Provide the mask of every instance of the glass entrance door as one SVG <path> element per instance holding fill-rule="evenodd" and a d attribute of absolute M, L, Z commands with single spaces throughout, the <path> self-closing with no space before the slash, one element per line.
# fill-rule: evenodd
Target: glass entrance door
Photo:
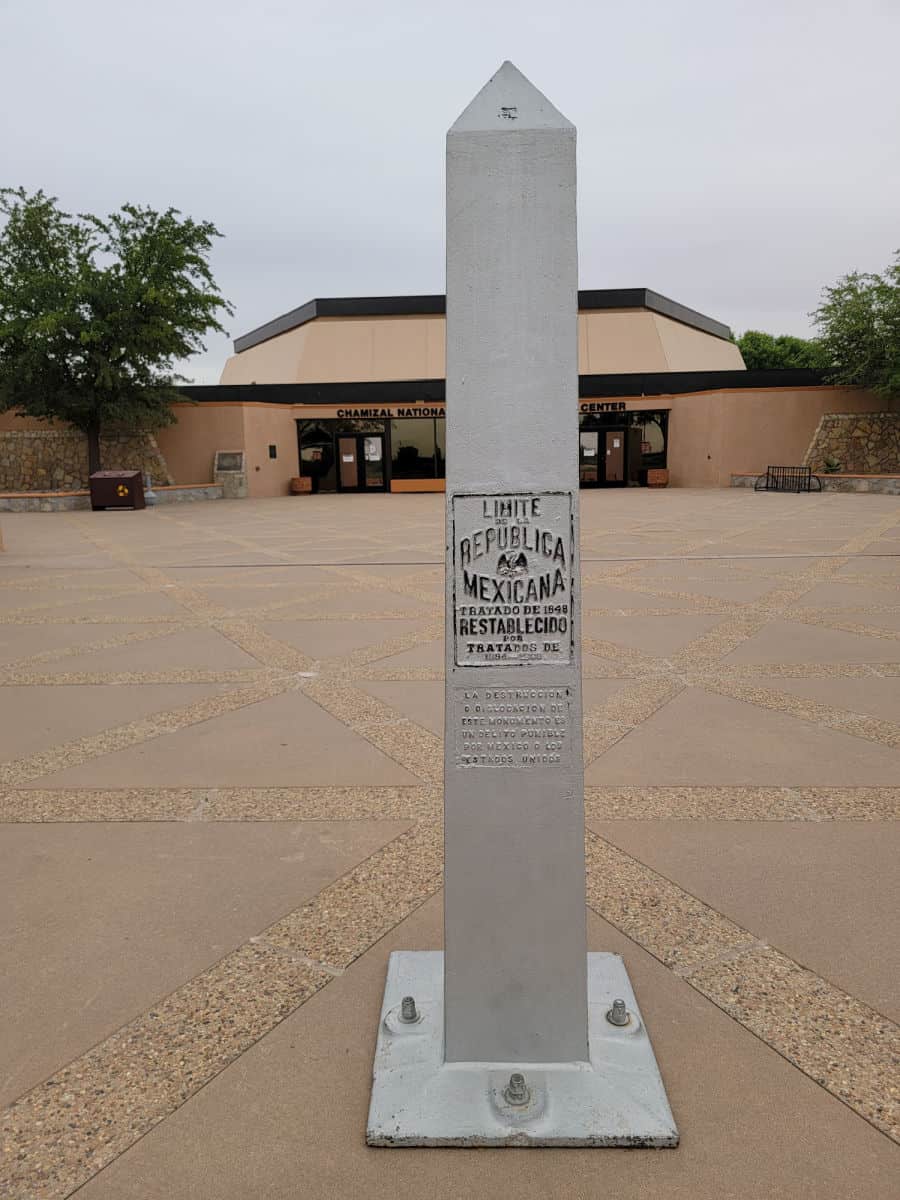
<path fill-rule="evenodd" d="M 596 486 L 600 483 L 599 472 L 599 432 L 595 430 L 582 430 L 580 434 L 579 451 L 579 461 L 580 483 L 582 487 Z"/>
<path fill-rule="evenodd" d="M 357 441 L 357 436 L 342 436 L 338 438 L 339 483 L 340 491 L 354 491 L 359 490 L 359 467 Z"/>
<path fill-rule="evenodd" d="M 606 430 L 605 437 L 605 483 L 614 484 L 624 485 L 625 481 L 625 429 Z"/>
<path fill-rule="evenodd" d="M 386 483 L 385 464 L 385 439 L 383 435 L 377 434 L 370 434 L 359 437 L 362 452 L 363 482 L 364 490 L 385 490 Z"/>
<path fill-rule="evenodd" d="M 387 485 L 385 462 L 385 438 L 381 433 L 342 435 L 338 437 L 339 490 L 343 492 L 384 491 Z"/>

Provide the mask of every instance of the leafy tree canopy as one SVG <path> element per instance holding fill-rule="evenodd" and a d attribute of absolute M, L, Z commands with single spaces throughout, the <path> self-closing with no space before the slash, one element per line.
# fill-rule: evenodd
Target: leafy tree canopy
<path fill-rule="evenodd" d="M 819 341 L 830 362 L 829 378 L 836 383 L 867 388 L 886 399 L 900 397 L 900 250 L 883 274 L 852 272 L 824 290 L 820 306 L 811 315 L 820 332 Z"/>
<path fill-rule="evenodd" d="M 735 340 L 748 370 L 767 370 L 800 368 L 826 370 L 829 365 L 828 356 L 818 341 L 804 339 L 789 335 L 775 335 L 755 330 L 749 330 Z"/>
<path fill-rule="evenodd" d="M 7 218 L 0 235 L 0 411 L 10 410 L 42 420 L 62 419 L 87 433 L 92 471 L 99 467 L 99 435 L 102 428 L 153 429 L 174 421 L 169 404 L 177 397 L 175 363 L 203 349 L 203 337 L 211 331 L 225 332 L 218 317 L 233 310 L 220 294 L 207 262 L 215 238 L 221 236 L 213 224 L 184 217 L 172 207 L 161 214 L 147 207 L 125 205 L 106 219 L 87 214 L 74 215 L 61 211 L 55 199 L 39 191 L 32 195 L 21 189 L 0 189 L 0 212 Z"/>

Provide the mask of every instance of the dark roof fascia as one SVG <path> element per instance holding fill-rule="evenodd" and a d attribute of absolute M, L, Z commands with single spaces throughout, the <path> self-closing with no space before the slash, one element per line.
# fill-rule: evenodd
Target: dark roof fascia
<path fill-rule="evenodd" d="M 422 380 L 236 385 L 188 385 L 178 389 L 187 399 L 197 402 L 256 402 L 292 405 L 332 405 L 355 406 L 422 403 L 442 405 L 445 401 L 445 379 L 427 379 Z M 763 389 L 773 387 L 807 387 L 821 385 L 825 382 L 821 373 L 811 370 L 790 370 L 752 371 L 744 370 L 583 375 L 579 377 L 579 398 L 632 397 L 667 395 L 726 389 Z"/>
<path fill-rule="evenodd" d="M 445 297 L 441 295 L 326 298 L 314 299 L 234 340 L 235 354 L 241 352 L 319 317 L 359 317 L 409 315 L 439 315 L 445 312 Z"/>
<path fill-rule="evenodd" d="M 726 325 L 649 289 L 609 289 L 579 292 L 579 311 L 589 311 L 618 308 L 643 308 L 667 317 L 723 340 L 731 341 L 731 329 Z"/>
<path fill-rule="evenodd" d="M 784 370 L 733 370 L 579 375 L 579 398 L 683 394 L 702 391 L 740 389 L 761 389 L 777 387 L 807 387 L 821 385 L 826 382 L 821 372 L 807 369 L 788 369 Z"/>
<path fill-rule="evenodd" d="M 444 295 L 416 295 L 409 296 L 325 298 L 312 300 L 235 339 L 233 348 L 237 354 L 320 317 L 336 316 L 347 317 L 440 315 L 446 312 L 446 299 Z M 725 325 L 647 288 L 584 290 L 578 292 L 579 311 L 594 311 L 608 309 L 646 309 L 660 314 L 724 340 L 731 340 L 731 330 Z"/>

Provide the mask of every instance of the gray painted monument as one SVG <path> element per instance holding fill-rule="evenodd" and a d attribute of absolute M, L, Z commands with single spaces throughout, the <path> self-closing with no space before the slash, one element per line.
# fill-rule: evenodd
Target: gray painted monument
<path fill-rule="evenodd" d="M 651 1048 L 622 960 L 611 954 L 586 955 L 577 454 L 577 285 L 575 129 L 510 63 L 504 63 L 450 129 L 447 140 L 447 473 L 445 799 L 445 952 L 398 952 L 391 956 L 377 1047 L 367 1140 L 378 1145 L 675 1145 L 678 1138 Z"/>

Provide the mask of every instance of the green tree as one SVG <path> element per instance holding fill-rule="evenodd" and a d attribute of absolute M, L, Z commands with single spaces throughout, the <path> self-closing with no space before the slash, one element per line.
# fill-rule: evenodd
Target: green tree
<path fill-rule="evenodd" d="M 900 397 L 900 250 L 883 274 L 853 272 L 843 277 L 834 286 L 823 289 L 821 305 L 811 315 L 820 332 L 820 341 L 830 360 L 829 378 L 832 382 L 866 388 L 887 399 Z"/>
<path fill-rule="evenodd" d="M 828 355 L 819 342 L 788 335 L 776 336 L 756 330 L 749 330 L 735 340 L 748 370 L 766 370 L 799 368 L 826 370 L 829 365 Z"/>
<path fill-rule="evenodd" d="M 192 221 L 171 208 L 163 212 L 127 204 L 105 220 L 89 214 L 72 215 L 60 210 L 55 199 L 39 191 L 32 195 L 21 189 L 0 189 L 0 212 L 7 218 L 0 235 L 0 408 L 42 420 L 63 420 L 86 433 L 91 473 L 100 468 L 100 436 L 103 429 L 152 430 L 175 421 L 169 405 L 178 397 L 175 363 L 203 349 L 203 337 L 211 331 L 225 332 L 218 317 L 233 310 L 220 294 L 207 262 L 215 238 L 221 236 L 212 223 Z"/>

